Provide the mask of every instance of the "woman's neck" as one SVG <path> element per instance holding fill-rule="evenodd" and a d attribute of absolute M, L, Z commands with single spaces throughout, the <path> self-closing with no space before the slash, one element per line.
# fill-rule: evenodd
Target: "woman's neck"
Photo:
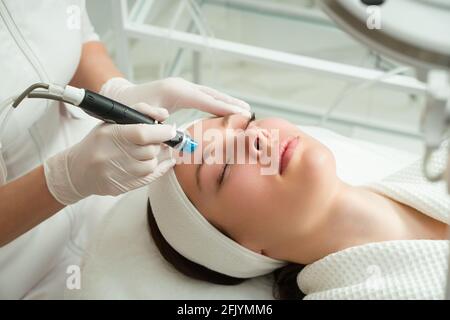
<path fill-rule="evenodd" d="M 447 225 L 432 218 L 410 207 L 363 187 L 351 186 L 340 181 L 337 185 L 335 192 L 329 204 L 320 215 L 320 221 L 317 225 L 317 230 L 313 230 L 308 234 L 300 235 L 297 244 L 302 243 L 303 245 L 291 248 L 293 255 L 289 260 L 304 264 L 313 262 L 331 253 L 350 247 L 367 243 L 394 240 L 429 239 L 447 239 Z"/>

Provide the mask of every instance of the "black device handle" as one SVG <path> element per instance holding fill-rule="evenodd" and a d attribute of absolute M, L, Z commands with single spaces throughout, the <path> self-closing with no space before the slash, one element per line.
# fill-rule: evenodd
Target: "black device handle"
<path fill-rule="evenodd" d="M 140 123 L 149 124 L 153 124 L 157 123 L 154 119 L 131 108 L 118 102 L 93 92 L 85 89 L 85 95 L 79 106 L 81 108 L 86 112 L 91 115 L 106 122 L 121 124 L 136 124 Z"/>
<path fill-rule="evenodd" d="M 81 108 L 90 115 L 106 122 L 121 124 L 136 124 L 140 123 L 147 124 L 157 124 L 158 122 L 146 115 L 118 102 L 96 93 L 85 89 L 85 95 L 79 106 Z M 178 130 L 176 136 L 170 140 L 163 142 L 173 148 L 183 141 L 184 134 Z"/>

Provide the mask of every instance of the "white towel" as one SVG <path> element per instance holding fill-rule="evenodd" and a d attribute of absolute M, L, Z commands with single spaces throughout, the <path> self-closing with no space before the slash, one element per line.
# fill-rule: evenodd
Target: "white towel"
<path fill-rule="evenodd" d="M 374 243 L 352 247 L 329 255 L 305 267 L 299 274 L 297 280 L 300 288 L 306 295 L 305 299 L 443 299 L 445 290 L 449 244 L 448 240 L 400 240 Z M 437 220 L 448 223 L 450 214 L 450 197 L 447 193 L 445 182 L 430 183 L 422 176 L 421 165 L 421 159 L 382 180 L 368 185 L 371 189 L 412 207 Z M 446 164 L 447 140 L 435 158 L 431 167 L 433 171 L 442 170 Z"/>

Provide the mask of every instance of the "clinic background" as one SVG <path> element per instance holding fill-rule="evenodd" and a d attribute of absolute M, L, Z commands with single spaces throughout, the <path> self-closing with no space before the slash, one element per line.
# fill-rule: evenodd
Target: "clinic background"
<path fill-rule="evenodd" d="M 116 18 L 120 8 L 126 8 L 127 17 L 133 24 L 155 26 L 167 29 L 171 32 L 178 31 L 201 35 L 206 45 L 210 39 L 222 39 L 236 45 L 243 44 L 261 48 L 339 63 L 345 68 L 353 66 L 386 72 L 398 69 L 402 65 L 372 51 L 356 41 L 334 24 L 320 9 L 315 0 L 106 0 L 100 1 L 86 0 L 91 21 L 118 65 L 125 69 L 132 80 L 139 83 L 169 76 L 178 76 L 219 89 L 249 102 L 258 117 L 275 116 L 282 117 L 300 125 L 321 125 L 346 136 L 382 144 L 418 154 L 424 150 L 420 132 L 420 119 L 424 104 L 424 95 L 413 91 L 398 90 L 367 81 L 366 85 L 323 74 L 319 74 L 275 63 L 265 63 L 222 52 L 216 49 L 205 49 L 200 52 L 189 49 L 182 49 L 179 42 L 167 37 L 158 38 L 152 37 L 129 38 Z M 404 68 L 399 74 L 414 77 L 414 71 Z M 124 40 L 127 44 L 127 50 L 123 50 Z"/>

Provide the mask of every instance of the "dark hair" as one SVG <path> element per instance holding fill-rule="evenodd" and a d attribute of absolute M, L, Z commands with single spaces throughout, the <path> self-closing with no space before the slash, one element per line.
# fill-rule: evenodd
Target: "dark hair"
<path fill-rule="evenodd" d="M 199 280 L 222 285 L 236 285 L 241 283 L 248 279 L 228 276 L 212 270 L 189 260 L 176 251 L 165 239 L 158 227 L 154 217 L 150 202 L 148 200 L 147 215 L 149 230 L 154 242 L 164 259 L 172 265 L 176 270 L 189 277 Z M 290 264 L 273 271 L 274 281 L 273 294 L 276 299 L 302 299 L 305 295 L 299 290 L 296 279 L 299 272 L 303 269 L 304 265 L 296 264 Z"/>

